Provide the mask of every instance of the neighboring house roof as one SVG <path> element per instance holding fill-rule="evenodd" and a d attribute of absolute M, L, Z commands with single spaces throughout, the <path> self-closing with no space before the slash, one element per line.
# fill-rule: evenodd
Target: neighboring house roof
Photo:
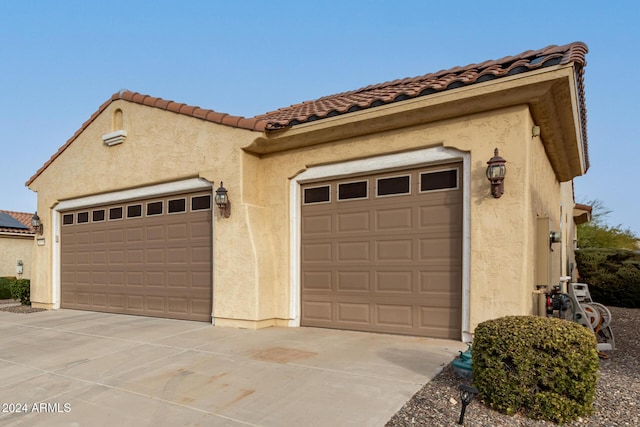
<path fill-rule="evenodd" d="M 21 234 L 30 235 L 35 233 L 31 226 L 32 213 L 14 212 L 12 211 L 0 210 L 0 234 Z"/>
<path fill-rule="evenodd" d="M 576 203 L 575 206 L 576 209 L 581 209 L 579 210 L 587 211 L 590 213 L 591 213 L 593 208 L 591 205 Z"/>
<path fill-rule="evenodd" d="M 592 206 L 589 205 L 576 203 L 574 207 L 573 212 L 574 221 L 577 225 L 585 223 L 590 222 L 592 218 Z"/>
<path fill-rule="evenodd" d="M 530 50 L 516 55 L 436 72 L 417 77 L 401 79 L 368 86 L 355 90 L 327 96 L 276 110 L 250 118 L 231 115 L 125 90 L 113 94 L 50 159 L 25 184 L 30 185 L 40 174 L 50 164 L 114 101 L 123 100 L 242 129 L 261 132 L 279 130 L 300 124 L 350 113 L 361 110 L 441 92 L 505 77 L 528 72 L 555 65 L 576 64 L 578 91 L 578 99 L 586 164 L 588 169 L 587 121 L 584 91 L 584 68 L 586 64 L 587 46 L 580 41 L 561 46 L 551 46 L 535 51 Z"/>

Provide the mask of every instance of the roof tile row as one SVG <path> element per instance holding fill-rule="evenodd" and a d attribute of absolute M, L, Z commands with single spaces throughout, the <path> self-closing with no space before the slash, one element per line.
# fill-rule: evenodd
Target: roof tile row
<path fill-rule="evenodd" d="M 163 99 L 126 90 L 122 90 L 111 97 L 98 111 L 101 111 L 112 102 L 119 99 L 153 107 L 184 115 L 191 116 L 204 120 L 248 130 L 261 131 L 265 130 L 264 124 L 255 119 L 248 119 L 240 116 L 236 116 L 218 112 L 211 110 Z"/>
<path fill-rule="evenodd" d="M 551 46 L 535 51 L 530 50 L 517 55 L 465 66 L 460 66 L 416 77 L 402 79 L 371 85 L 355 90 L 327 96 L 256 116 L 255 118 L 267 122 L 265 130 L 275 130 L 306 122 L 390 103 L 496 79 L 555 65 L 563 65 L 573 62 L 577 64 L 580 71 L 586 64 L 587 46 L 579 41 L 563 46 Z M 582 120 L 586 125 L 586 111 Z M 584 112 L 584 100 L 582 96 L 581 103 Z M 583 85 L 581 81 L 581 93 L 583 96 Z"/>

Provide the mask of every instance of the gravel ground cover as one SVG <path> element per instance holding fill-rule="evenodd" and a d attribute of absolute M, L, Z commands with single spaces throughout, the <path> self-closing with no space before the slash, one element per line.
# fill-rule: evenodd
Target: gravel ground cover
<path fill-rule="evenodd" d="M 32 308 L 31 305 L 20 305 L 19 301 L 17 301 L 10 299 L 5 300 L 0 300 L 0 311 L 3 311 L 17 313 L 30 313 L 44 311 L 47 309 L 36 308 Z"/>
<path fill-rule="evenodd" d="M 600 359 L 600 369 L 593 415 L 565 424 L 570 427 L 595 427 L 640 426 L 640 333 L 640 309 L 633 309 L 609 307 L 612 315 L 611 325 L 615 340 L 616 350 L 607 353 L 608 359 Z M 438 376 L 428 383 L 405 404 L 387 423 L 385 427 L 408 426 L 423 426 L 428 427 L 457 426 L 461 408 L 459 384 L 470 384 L 471 380 L 463 380 L 455 375 L 449 364 Z M 509 416 L 493 411 L 476 399 L 467 408 L 463 425 L 470 427 L 487 427 L 520 426 L 535 427 L 556 425 L 550 422 L 531 420 L 520 415 Z"/>

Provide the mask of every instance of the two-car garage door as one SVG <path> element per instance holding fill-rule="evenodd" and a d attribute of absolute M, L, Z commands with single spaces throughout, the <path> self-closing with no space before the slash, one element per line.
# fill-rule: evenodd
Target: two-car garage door
<path fill-rule="evenodd" d="M 461 164 L 457 163 L 308 183 L 302 186 L 301 255 L 301 325 L 458 339 L 461 335 L 462 241 L 462 201 Z"/>
<path fill-rule="evenodd" d="M 458 339 L 461 335 L 462 301 L 462 199 L 461 164 L 455 163 L 306 183 L 302 187 L 301 226 L 301 325 Z M 61 211 L 61 307 L 97 311 L 205 321 L 211 321 L 212 295 L 212 256 L 211 191 L 168 195 Z"/>
<path fill-rule="evenodd" d="M 211 192 L 199 192 L 164 196 L 72 210 L 62 212 L 61 239 L 61 307 L 75 309 L 203 321 L 211 321 L 212 297 L 212 257 Z"/>

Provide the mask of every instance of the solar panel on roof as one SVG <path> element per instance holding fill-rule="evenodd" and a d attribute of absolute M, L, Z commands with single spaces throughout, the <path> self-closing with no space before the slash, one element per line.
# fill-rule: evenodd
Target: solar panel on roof
<path fill-rule="evenodd" d="M 28 229 L 28 227 L 14 218 L 10 215 L 2 212 L 0 212 L 0 227 L 19 229 Z"/>

